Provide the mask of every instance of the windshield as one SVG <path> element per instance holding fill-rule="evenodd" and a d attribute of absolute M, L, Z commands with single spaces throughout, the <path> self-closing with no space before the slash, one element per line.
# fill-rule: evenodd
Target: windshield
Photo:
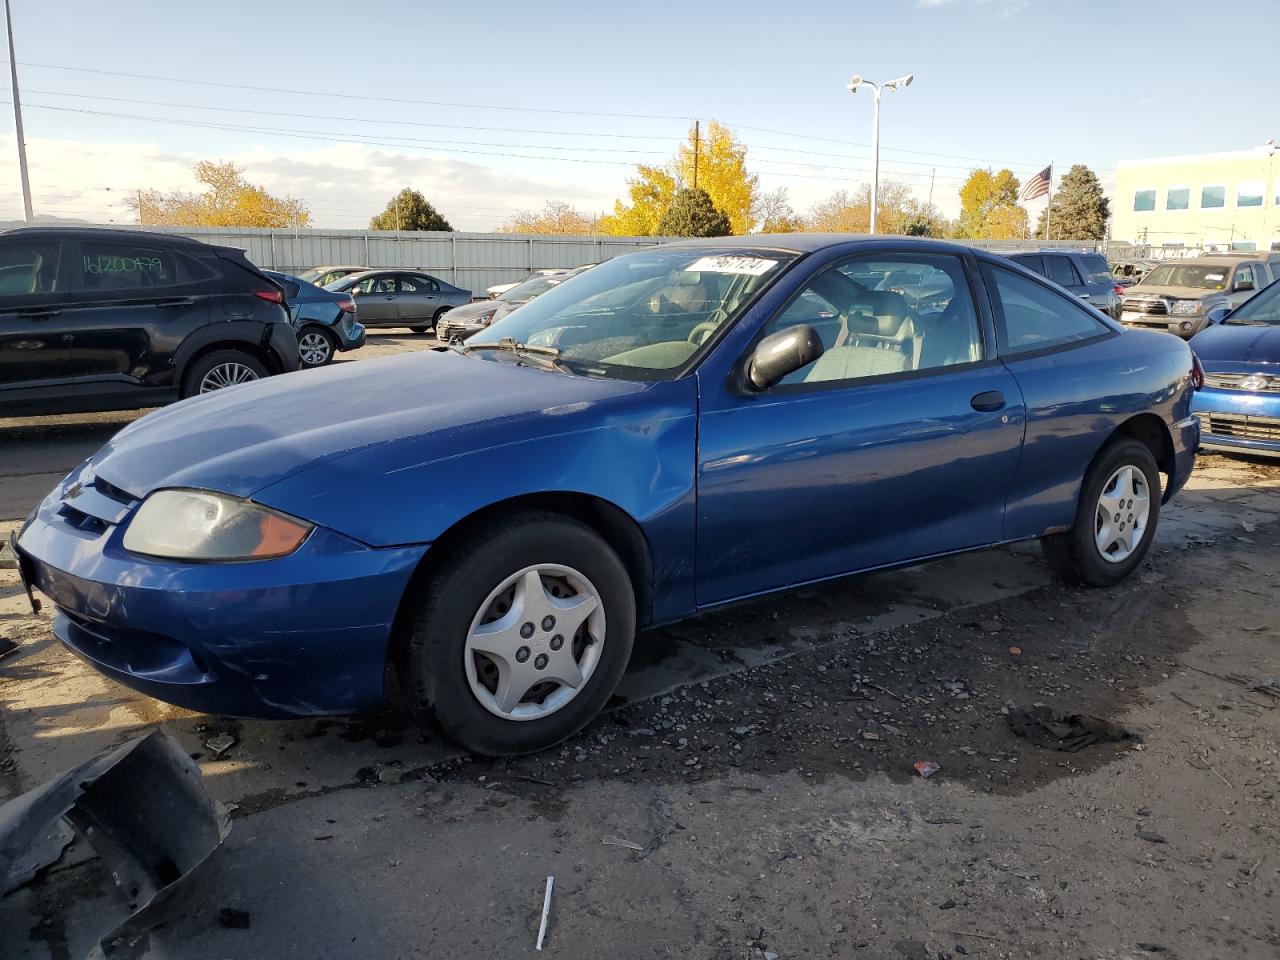
<path fill-rule="evenodd" d="M 1139 285 L 1144 286 L 1174 286 L 1218 290 L 1224 289 L 1231 268 L 1227 266 L 1196 264 L 1163 264 L 1150 270 Z"/>
<path fill-rule="evenodd" d="M 524 303 L 546 292 L 563 281 L 564 277 L 552 277 L 541 276 L 532 278 L 520 283 L 499 295 L 494 299 L 515 303 Z"/>
<path fill-rule="evenodd" d="M 1225 322 L 1229 324 L 1252 325 L 1280 325 L 1280 281 L 1272 284 L 1237 308 Z"/>
<path fill-rule="evenodd" d="M 664 378 L 674 375 L 719 328 L 732 320 L 749 298 L 797 257 L 793 253 L 764 249 L 672 246 L 621 256 L 566 281 L 469 339 L 468 345 L 496 344 L 506 338 L 517 344 L 556 348 L 561 364 L 593 374 L 638 379 Z"/>

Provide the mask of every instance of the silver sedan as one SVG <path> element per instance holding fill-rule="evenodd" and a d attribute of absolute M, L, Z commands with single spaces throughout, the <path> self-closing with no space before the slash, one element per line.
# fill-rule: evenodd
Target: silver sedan
<path fill-rule="evenodd" d="M 367 271 L 346 276 L 326 286 L 331 291 L 350 293 L 357 302 L 359 320 L 366 328 L 383 327 L 407 327 L 418 334 L 435 327 L 448 310 L 471 302 L 471 292 L 457 287 L 422 271 L 381 269 Z"/>

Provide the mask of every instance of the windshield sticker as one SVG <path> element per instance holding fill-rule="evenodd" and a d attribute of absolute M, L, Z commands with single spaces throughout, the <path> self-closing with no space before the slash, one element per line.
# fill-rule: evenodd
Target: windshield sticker
<path fill-rule="evenodd" d="M 778 261 L 754 257 L 725 255 L 704 257 L 687 266 L 684 272 L 703 272 L 759 276 L 764 274 L 777 265 Z"/>
<path fill-rule="evenodd" d="M 1224 280 L 1224 274 L 1206 274 L 1205 277 L 1206 280 L 1212 282 L 1220 282 Z"/>

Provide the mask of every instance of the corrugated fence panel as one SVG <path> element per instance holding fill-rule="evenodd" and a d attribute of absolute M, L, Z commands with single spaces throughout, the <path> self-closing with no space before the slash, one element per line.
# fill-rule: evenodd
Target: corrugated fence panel
<path fill-rule="evenodd" d="M 243 249 L 251 261 L 263 268 L 296 273 L 315 266 L 344 264 L 424 269 L 479 296 L 490 285 L 523 280 L 531 270 L 574 267 L 604 260 L 669 240 L 656 237 L 578 237 L 452 232 L 384 232 L 353 230 L 291 230 L 151 227 L 147 230 L 190 236 L 201 241 Z M 1052 249 L 1106 249 L 1102 242 L 1078 241 L 1007 240 L 1003 241 L 958 241 L 976 247 L 997 251 Z"/>

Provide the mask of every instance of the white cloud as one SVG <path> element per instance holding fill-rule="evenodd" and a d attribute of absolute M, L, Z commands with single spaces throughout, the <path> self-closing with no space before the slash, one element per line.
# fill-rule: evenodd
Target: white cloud
<path fill-rule="evenodd" d="M 597 170 L 584 171 L 582 177 L 566 179 L 536 171 L 527 173 L 422 153 L 407 154 L 356 144 L 340 144 L 283 155 L 263 147 L 223 151 L 216 154 L 174 153 L 154 143 L 102 143 L 28 138 L 28 158 L 36 213 L 99 222 L 130 222 L 125 198 L 138 189 L 197 190 L 191 169 L 199 159 L 231 160 L 245 167 L 247 178 L 274 193 L 299 197 L 311 208 L 315 226 L 362 229 L 398 190 L 407 185 L 422 191 L 458 229 L 491 230 L 521 209 L 539 209 L 550 199 L 565 200 L 588 212 L 608 210 L 622 190 L 624 167 L 600 177 Z M 21 202 L 14 140 L 0 139 L 0 221 L 21 217 Z"/>

